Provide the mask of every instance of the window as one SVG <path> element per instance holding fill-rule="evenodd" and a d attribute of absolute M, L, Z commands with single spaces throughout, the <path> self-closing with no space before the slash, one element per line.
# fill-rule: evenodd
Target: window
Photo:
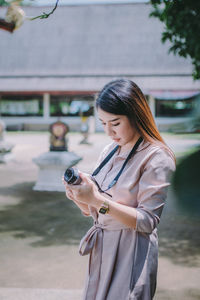
<path fill-rule="evenodd" d="M 156 116 L 159 117 L 173 117 L 186 116 L 192 112 L 194 108 L 194 104 L 195 98 L 191 98 L 193 99 L 181 100 L 156 100 Z"/>
<path fill-rule="evenodd" d="M 76 96 L 72 97 L 66 96 L 51 96 L 50 103 L 50 115 L 53 116 L 80 116 L 84 115 L 85 116 L 89 116 L 93 115 L 93 111 L 94 99 L 92 96 Z"/>
<path fill-rule="evenodd" d="M 16 95 L 12 96 L 8 95 L 6 96 L 0 96 L 0 112 L 1 116 L 7 116 L 11 117 L 22 116 L 42 116 L 43 114 L 43 100 L 42 96 L 37 95 L 35 96 Z"/>

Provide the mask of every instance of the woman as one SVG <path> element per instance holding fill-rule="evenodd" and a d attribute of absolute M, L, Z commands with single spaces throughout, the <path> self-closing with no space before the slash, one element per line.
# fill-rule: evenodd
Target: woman
<path fill-rule="evenodd" d="M 67 197 L 75 202 L 84 215 L 91 215 L 94 220 L 94 225 L 82 240 L 80 246 L 80 255 L 90 254 L 87 277 L 83 300 L 126 300 L 130 299 L 149 300 L 153 298 L 155 292 L 156 284 L 158 250 L 157 233 L 157 226 L 159 222 L 166 196 L 166 190 L 169 185 L 169 176 L 175 169 L 175 161 L 173 153 L 167 146 L 158 132 L 149 107 L 143 94 L 137 85 L 131 81 L 122 79 L 114 81 L 106 85 L 100 93 L 96 102 L 96 106 L 99 118 L 103 125 L 106 134 L 114 141 L 104 149 L 101 155 L 96 169 L 90 178 L 87 174 L 80 173 L 82 184 L 75 186 L 65 183 Z"/>

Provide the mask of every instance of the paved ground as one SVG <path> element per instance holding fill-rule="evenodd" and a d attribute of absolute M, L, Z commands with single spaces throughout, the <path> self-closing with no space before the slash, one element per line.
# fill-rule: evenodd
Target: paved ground
<path fill-rule="evenodd" d="M 28 288 L 24 289 L 20 288 L 1 288 L 0 291 L 0 299 L 3 300 L 76 300 L 81 299 L 81 295 L 82 291 L 80 290 L 74 290 L 54 289 L 38 289 Z"/>
<path fill-rule="evenodd" d="M 81 290 L 83 286 L 87 257 L 79 257 L 78 252 L 78 243 L 81 237 L 90 225 L 90 219 L 82 217 L 78 210 L 74 207 L 72 203 L 67 201 L 63 193 L 49 192 L 37 192 L 31 190 L 37 178 L 37 167 L 31 159 L 48 150 L 48 133 L 7 133 L 7 139 L 16 145 L 13 151 L 13 160 L 0 165 L 0 259 L 1 263 L 0 274 L 0 300 L 65 300 L 81 300 Z M 175 207 L 173 191 L 171 190 L 168 199 L 162 222 L 160 226 L 160 253 L 157 296 L 155 300 L 165 300 L 169 299 L 181 300 L 200 299 L 200 289 L 199 285 L 200 269 L 199 235 L 199 221 L 182 216 Z M 69 150 L 75 152 L 84 158 L 77 167 L 86 172 L 91 171 L 102 147 L 109 142 L 108 138 L 101 134 L 95 134 L 90 137 L 91 145 L 78 145 L 82 137 L 78 134 L 69 134 Z M 183 136 L 183 140 L 178 136 L 166 135 L 167 143 L 178 153 L 187 151 L 200 143 L 197 136 Z"/>

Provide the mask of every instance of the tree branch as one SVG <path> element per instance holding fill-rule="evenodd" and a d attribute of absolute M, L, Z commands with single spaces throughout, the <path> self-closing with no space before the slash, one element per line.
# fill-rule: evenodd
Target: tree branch
<path fill-rule="evenodd" d="M 48 13 L 43 12 L 43 14 L 32 18 L 30 18 L 30 20 L 34 20 L 39 18 L 40 19 L 44 19 L 48 18 L 51 14 L 53 14 L 56 9 L 58 5 L 59 0 L 56 0 L 56 3 L 53 9 L 50 13 L 46 14 Z"/>

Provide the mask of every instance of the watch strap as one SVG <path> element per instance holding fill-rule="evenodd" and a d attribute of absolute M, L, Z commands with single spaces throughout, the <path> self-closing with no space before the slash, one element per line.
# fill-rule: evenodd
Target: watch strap
<path fill-rule="evenodd" d="M 109 211 L 109 203 L 106 201 L 104 201 L 99 210 L 99 213 L 104 214 L 108 213 Z"/>

